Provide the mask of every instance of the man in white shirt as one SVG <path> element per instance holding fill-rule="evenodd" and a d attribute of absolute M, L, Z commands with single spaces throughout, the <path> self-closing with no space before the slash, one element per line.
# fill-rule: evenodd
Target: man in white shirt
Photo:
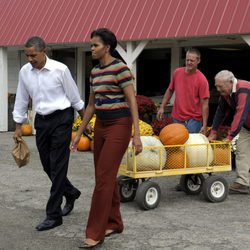
<path fill-rule="evenodd" d="M 52 182 L 49 199 L 46 208 L 46 219 L 35 228 L 39 231 L 47 230 L 62 224 L 62 217 L 70 213 L 73 209 L 75 200 L 79 198 L 81 192 L 73 186 L 67 178 L 67 174 L 70 151 L 69 146 L 71 138 L 72 125 L 74 118 L 74 108 L 82 117 L 84 112 L 84 103 L 81 99 L 76 85 L 67 66 L 54 60 L 49 59 L 46 54 L 47 51 L 45 42 L 39 37 L 32 37 L 26 42 L 24 51 L 28 61 L 21 69 L 19 73 L 19 78 L 14 109 L 13 114 L 13 118 L 16 123 L 16 129 L 14 133 L 14 138 L 22 136 L 21 125 L 26 121 L 29 98 L 31 96 L 34 109 L 36 113 L 35 121 L 36 137 L 36 142 L 43 168 Z M 66 206 L 61 210 L 63 195 L 66 199 Z"/>

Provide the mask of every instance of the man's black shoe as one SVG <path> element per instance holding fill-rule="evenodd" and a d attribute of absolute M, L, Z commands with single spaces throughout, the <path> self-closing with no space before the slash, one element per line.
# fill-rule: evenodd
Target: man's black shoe
<path fill-rule="evenodd" d="M 62 211 L 62 216 L 66 216 L 73 210 L 74 206 L 75 200 L 79 198 L 81 194 L 80 190 L 74 197 L 66 199 L 66 203 Z"/>
<path fill-rule="evenodd" d="M 37 231 L 42 231 L 51 229 L 58 226 L 62 225 L 62 218 L 57 218 L 59 219 L 46 219 L 41 223 L 36 226 Z"/>

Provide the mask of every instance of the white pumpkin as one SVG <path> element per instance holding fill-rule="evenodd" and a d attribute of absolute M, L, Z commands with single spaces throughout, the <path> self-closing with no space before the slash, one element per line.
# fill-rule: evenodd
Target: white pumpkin
<path fill-rule="evenodd" d="M 214 157 L 212 148 L 206 136 L 200 133 L 190 133 L 189 135 L 189 139 L 187 140 L 185 144 L 190 146 L 186 146 L 187 154 L 187 155 L 189 159 L 189 167 L 202 167 L 207 165 L 207 163 L 210 164 L 213 160 Z M 203 145 L 194 145 L 192 144 L 205 144 Z"/>
<path fill-rule="evenodd" d="M 143 171 L 156 170 L 160 169 L 161 165 L 163 169 L 164 168 L 166 160 L 166 151 L 163 145 L 160 140 L 152 136 L 141 136 L 141 139 L 143 147 L 143 151 L 139 154 L 136 157 L 136 167 L 137 171 Z M 128 147 L 128 155 L 127 162 L 128 170 L 133 170 L 133 165 L 134 161 L 132 149 Z M 132 142 L 130 142 L 129 147 L 131 147 L 132 146 Z M 125 156 L 126 158 L 126 153 Z"/>

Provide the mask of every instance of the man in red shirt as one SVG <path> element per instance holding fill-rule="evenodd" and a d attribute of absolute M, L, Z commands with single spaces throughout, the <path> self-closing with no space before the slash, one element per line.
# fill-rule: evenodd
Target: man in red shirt
<path fill-rule="evenodd" d="M 174 73 L 171 81 L 164 95 L 162 103 L 158 111 L 157 116 L 158 119 L 162 119 L 164 114 L 164 109 L 165 105 L 169 102 L 174 92 L 175 92 L 175 99 L 172 111 L 172 116 L 174 123 L 180 123 L 186 126 L 190 134 L 191 133 L 206 133 L 209 110 L 208 104 L 210 95 L 209 92 L 209 86 L 208 82 L 206 78 L 201 71 L 197 69 L 198 65 L 200 62 L 200 52 L 196 49 L 189 49 L 186 54 L 185 67 L 181 67 L 176 69 Z M 177 185 L 176 189 L 179 191 L 181 186 Z"/>
<path fill-rule="evenodd" d="M 236 193 L 249 194 L 249 181 L 250 159 L 250 82 L 242 80 L 238 80 L 234 77 L 233 73 L 227 70 L 223 70 L 218 73 L 215 77 L 215 85 L 221 96 L 219 102 L 218 106 L 213 122 L 212 129 L 208 138 L 211 140 L 216 139 L 219 127 L 223 122 L 228 113 L 232 110 L 234 114 L 233 120 L 229 131 L 226 140 L 231 141 L 239 132 L 239 138 L 237 142 L 236 155 L 236 169 L 237 177 L 235 181 L 229 188 L 231 193 Z"/>

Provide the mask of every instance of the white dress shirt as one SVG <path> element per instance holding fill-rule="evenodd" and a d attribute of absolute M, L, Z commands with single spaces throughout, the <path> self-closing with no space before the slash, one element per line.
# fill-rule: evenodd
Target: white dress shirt
<path fill-rule="evenodd" d="M 63 110 L 71 106 L 78 111 L 84 107 L 84 102 L 81 100 L 77 86 L 71 75 L 71 74 L 67 66 L 59 62 L 46 57 L 46 65 L 40 70 L 32 67 L 30 63 L 25 64 L 21 69 L 19 73 L 19 79 L 16 96 L 13 114 L 13 118 L 16 123 L 24 123 L 27 118 L 27 110 L 29 99 L 29 95 L 32 99 L 33 107 L 36 113 L 43 115 L 47 115 L 52 113 L 57 110 Z"/>

